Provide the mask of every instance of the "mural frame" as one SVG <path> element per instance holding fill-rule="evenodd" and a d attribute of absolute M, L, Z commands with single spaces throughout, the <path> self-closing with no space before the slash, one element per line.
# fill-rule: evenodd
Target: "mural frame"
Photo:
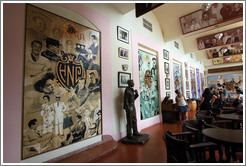
<path fill-rule="evenodd" d="M 52 12 L 30 4 L 26 4 L 25 15 L 26 20 L 25 24 L 24 69 L 23 98 L 22 109 L 21 160 L 22 160 L 55 150 L 102 134 L 102 112 L 101 79 L 101 31 L 86 26 L 79 22 L 74 21 Z M 89 129 L 89 121 L 93 122 L 97 121 L 93 129 Z M 86 54 L 91 54 L 88 60 L 93 59 L 89 62 L 82 58 Z M 79 91 L 83 88 L 86 92 L 83 97 L 79 96 Z M 38 21 L 42 22 L 39 27 L 41 31 L 35 30 Z M 84 66 L 88 64 L 93 63 L 94 67 L 88 68 Z M 92 88 L 95 93 L 92 96 L 88 88 Z M 73 133 L 69 128 L 78 127 Z M 75 137 L 74 132 L 80 133 L 79 137 Z M 88 40 L 82 43 L 80 42 L 87 37 Z M 92 105 L 94 106 L 85 110 L 85 107 Z M 34 45 L 37 49 L 34 53 Z M 92 114 L 96 115 L 92 117 L 88 115 Z M 95 80 L 94 84 L 91 80 Z M 80 131 L 76 130 L 80 127 Z M 37 141 L 32 141 L 34 139 Z"/>
<path fill-rule="evenodd" d="M 181 93 L 184 93 L 183 78 L 183 71 L 182 62 L 175 60 L 174 59 L 172 63 L 173 65 L 173 82 L 174 92 L 176 89 L 180 90 Z M 177 87 L 178 86 L 180 87 Z"/>
<path fill-rule="evenodd" d="M 139 69 L 139 87 L 140 95 L 139 93 L 140 101 L 140 119 L 143 120 L 156 116 L 160 115 L 160 109 L 159 111 L 160 106 L 159 99 L 160 94 L 158 88 L 159 90 L 159 82 L 158 75 L 159 71 L 158 64 L 158 54 L 151 53 L 151 50 L 147 48 L 142 49 L 140 48 L 142 47 L 138 48 Z M 146 96 L 152 96 L 151 98 Z"/>
<path fill-rule="evenodd" d="M 190 77 L 191 87 L 190 92 L 191 90 L 191 96 L 192 98 L 196 98 L 197 97 L 197 93 L 196 90 L 197 92 L 196 83 L 196 77 L 195 76 L 196 72 L 195 68 L 191 67 L 190 68 Z M 192 74 L 191 71 L 195 72 Z M 191 80 L 194 79 L 194 82 Z M 194 95 L 193 93 L 194 90 Z M 195 86 L 192 86 L 193 85 Z"/>
<path fill-rule="evenodd" d="M 230 45 L 238 43 L 242 43 L 243 41 L 243 26 L 241 26 L 231 29 L 212 34 L 197 38 L 196 40 L 197 42 L 197 46 L 199 50 L 202 50 L 215 47 L 222 46 Z M 221 36 L 218 40 L 217 35 L 221 35 Z M 233 41 L 231 37 L 233 33 L 234 39 L 233 37 Z M 226 37 L 225 35 L 226 33 Z"/>
<path fill-rule="evenodd" d="M 208 11 L 203 12 L 202 9 L 197 10 L 181 17 L 179 18 L 180 24 L 182 31 L 183 34 L 187 34 L 190 33 L 203 29 L 219 24 L 223 23 L 228 22 L 228 23 L 234 20 L 235 20 L 234 22 L 243 17 L 243 12 L 240 12 L 236 14 L 233 14 L 233 16 L 229 16 L 228 18 L 224 16 L 224 18 L 222 17 L 220 13 L 219 8 L 222 9 L 223 6 L 221 3 L 222 7 L 220 6 L 219 6 L 217 10 L 214 3 L 208 10 Z M 208 19 L 210 19 L 210 25 L 202 24 L 202 17 L 203 13 L 208 13 Z M 215 13 L 216 17 L 211 17 L 211 13 Z M 234 4 L 228 4 L 231 6 L 231 11 L 234 6 L 232 5 Z M 242 7 L 241 4 L 243 3 L 240 3 L 240 8 Z M 218 3 L 217 6 L 220 5 Z M 192 21 L 194 20 L 194 22 Z M 193 25 L 192 23 L 193 22 Z"/>

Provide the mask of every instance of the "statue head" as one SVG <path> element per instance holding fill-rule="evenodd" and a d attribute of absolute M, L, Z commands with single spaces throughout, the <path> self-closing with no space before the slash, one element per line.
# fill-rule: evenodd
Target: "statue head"
<path fill-rule="evenodd" d="M 128 80 L 127 82 L 129 87 L 134 87 L 134 81 L 132 80 Z"/>

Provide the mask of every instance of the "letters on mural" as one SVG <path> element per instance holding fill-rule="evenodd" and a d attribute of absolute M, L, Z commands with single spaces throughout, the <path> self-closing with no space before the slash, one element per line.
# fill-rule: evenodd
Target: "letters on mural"
<path fill-rule="evenodd" d="M 28 158 L 43 153 L 86 139 L 101 134 L 101 78 L 100 55 L 100 33 L 94 30 L 38 8 L 27 4 L 26 19 L 25 61 L 24 87 L 22 137 L 22 159 Z"/>

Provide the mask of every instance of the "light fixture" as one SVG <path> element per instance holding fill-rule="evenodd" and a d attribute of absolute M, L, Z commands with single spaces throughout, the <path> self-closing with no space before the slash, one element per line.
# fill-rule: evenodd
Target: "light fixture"
<path fill-rule="evenodd" d="M 222 38 L 223 34 L 224 33 L 219 33 L 215 35 L 215 37 L 218 41 L 219 40 Z"/>
<path fill-rule="evenodd" d="M 213 3 L 201 3 L 201 5 L 200 6 L 203 12 L 208 11 L 212 4 Z"/>

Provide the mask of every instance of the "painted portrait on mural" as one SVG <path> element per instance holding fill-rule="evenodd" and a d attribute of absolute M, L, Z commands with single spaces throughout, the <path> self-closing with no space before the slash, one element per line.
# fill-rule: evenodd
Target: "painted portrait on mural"
<path fill-rule="evenodd" d="M 190 68 L 190 74 L 191 88 L 191 96 L 192 98 L 196 98 L 196 88 L 195 73 L 195 69 L 194 68 Z"/>
<path fill-rule="evenodd" d="M 239 89 L 243 90 L 243 75 L 242 73 L 240 74 L 227 74 L 219 75 L 209 76 L 207 77 L 208 85 L 209 87 L 213 87 L 217 89 L 222 89 L 223 85 L 227 91 L 229 95 L 234 96 L 236 95 L 236 90 Z"/>
<path fill-rule="evenodd" d="M 180 90 L 181 93 L 183 93 L 182 77 L 182 64 L 180 62 L 176 61 L 174 61 L 173 64 L 173 70 L 174 86 L 174 90 Z M 173 97 L 176 97 L 176 93 L 175 96 Z"/>
<path fill-rule="evenodd" d="M 141 50 L 138 50 L 139 62 L 139 76 L 140 96 L 140 100 L 141 120 L 160 114 L 159 113 L 159 108 L 158 93 L 157 66 L 157 57 L 154 55 Z"/>
<path fill-rule="evenodd" d="M 196 73 L 197 83 L 197 88 L 198 96 L 196 97 L 201 98 L 201 94 L 200 81 L 200 76 L 199 69 L 196 69 Z"/>
<path fill-rule="evenodd" d="M 97 135 L 101 134 L 101 78 L 100 55 L 100 32 L 86 27 L 31 5 L 27 5 L 26 26 L 25 57 L 24 90 L 23 96 L 22 147 L 22 159 L 24 159 L 65 146 Z"/>

